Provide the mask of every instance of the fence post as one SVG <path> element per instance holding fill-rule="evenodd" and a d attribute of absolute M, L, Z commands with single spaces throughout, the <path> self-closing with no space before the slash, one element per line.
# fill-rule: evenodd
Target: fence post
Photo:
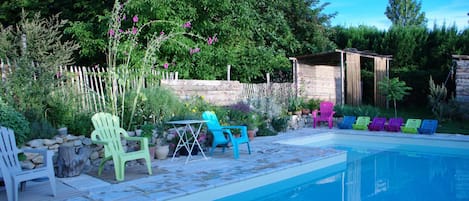
<path fill-rule="evenodd" d="M 230 77 L 231 65 L 227 65 L 227 81 L 230 81 Z"/>
<path fill-rule="evenodd" d="M 270 84 L 270 73 L 266 73 L 267 84 Z"/>

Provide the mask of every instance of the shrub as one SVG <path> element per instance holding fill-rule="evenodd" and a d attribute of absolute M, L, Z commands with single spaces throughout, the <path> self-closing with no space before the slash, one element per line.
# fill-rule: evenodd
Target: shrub
<path fill-rule="evenodd" d="M 56 135 L 57 135 L 58 132 L 57 129 L 52 126 L 48 121 L 44 120 L 39 120 L 41 121 L 35 121 L 31 123 L 31 134 L 28 139 L 28 140 L 37 139 L 50 139 Z"/>
<path fill-rule="evenodd" d="M 282 132 L 286 131 L 286 130 L 288 126 L 288 117 L 284 117 L 283 116 L 279 117 L 276 117 L 272 119 L 271 124 L 274 130 L 278 132 Z"/>
<path fill-rule="evenodd" d="M 4 102 L 0 96 L 0 124 L 1 126 L 10 128 L 14 131 L 16 139 L 16 144 L 18 145 L 22 145 L 27 137 L 30 135 L 30 125 L 29 123 L 23 115 L 17 111 L 12 107 Z"/>
<path fill-rule="evenodd" d="M 68 132 L 72 134 L 79 135 L 83 135 L 87 137 L 91 137 L 91 133 L 94 129 L 93 125 L 91 120 L 92 114 L 88 112 L 79 112 L 73 115 L 73 123 L 68 125 Z"/>
<path fill-rule="evenodd" d="M 375 117 L 380 115 L 380 109 L 376 107 L 369 105 L 356 106 L 344 105 L 337 105 L 334 107 L 334 111 L 336 112 L 335 116 L 346 116 L 344 115 L 353 116 L 364 116 Z"/>

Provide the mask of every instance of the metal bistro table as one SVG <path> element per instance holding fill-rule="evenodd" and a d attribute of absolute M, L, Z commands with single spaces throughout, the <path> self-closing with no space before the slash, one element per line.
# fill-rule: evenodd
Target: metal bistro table
<path fill-rule="evenodd" d="M 188 154 L 185 163 L 186 165 L 190 159 L 191 157 L 192 159 L 192 150 L 193 150 L 195 146 L 200 151 L 204 158 L 204 159 L 208 160 L 204 153 L 202 148 L 198 140 L 198 137 L 202 128 L 203 124 L 207 122 L 206 120 L 180 120 L 176 121 L 170 121 L 165 123 L 168 124 L 172 124 L 176 131 L 178 135 L 179 139 L 177 146 L 176 146 L 171 160 L 173 160 L 178 150 L 179 150 L 184 147 L 187 150 Z M 177 127 L 177 125 L 184 125 L 184 128 L 181 133 Z M 195 131 L 192 126 L 193 124 L 195 128 L 197 128 Z"/>

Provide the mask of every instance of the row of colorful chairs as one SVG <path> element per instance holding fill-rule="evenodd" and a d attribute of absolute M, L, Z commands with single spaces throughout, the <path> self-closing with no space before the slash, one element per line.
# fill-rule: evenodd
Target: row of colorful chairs
<path fill-rule="evenodd" d="M 423 121 L 420 119 L 408 119 L 405 124 L 403 118 L 390 118 L 388 123 L 386 117 L 374 117 L 370 123 L 370 117 L 366 116 L 359 116 L 358 118 L 355 116 L 344 116 L 343 121 L 338 124 L 338 127 L 342 129 L 368 130 L 371 131 L 382 131 L 384 130 L 392 132 L 399 132 L 410 133 L 431 134 L 435 133 L 438 125 L 438 121 L 434 119 L 423 119 Z"/>

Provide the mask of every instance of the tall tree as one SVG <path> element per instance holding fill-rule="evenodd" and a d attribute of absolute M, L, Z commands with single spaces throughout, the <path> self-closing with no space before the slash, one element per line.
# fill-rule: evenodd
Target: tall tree
<path fill-rule="evenodd" d="M 410 26 L 415 25 L 422 26 L 426 24 L 425 12 L 421 12 L 421 1 L 417 2 L 416 0 L 389 0 L 389 4 L 386 8 L 385 14 L 389 20 L 391 20 L 394 26 Z"/>

